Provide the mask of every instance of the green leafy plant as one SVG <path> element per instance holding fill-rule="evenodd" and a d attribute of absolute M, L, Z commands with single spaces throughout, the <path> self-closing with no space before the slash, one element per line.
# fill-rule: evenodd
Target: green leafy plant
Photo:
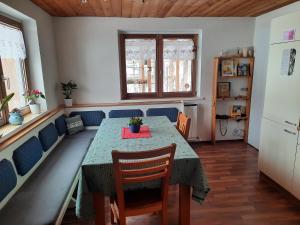
<path fill-rule="evenodd" d="M 46 99 L 45 95 L 40 91 L 36 89 L 35 89 L 31 91 L 29 91 L 29 92 L 26 96 L 25 94 L 25 98 L 29 103 L 30 104 L 36 104 L 37 99 L 39 98 Z"/>
<path fill-rule="evenodd" d="M 3 111 L 8 104 L 11 99 L 13 98 L 14 94 L 15 93 L 12 93 L 3 98 L 1 102 L 0 103 L 0 111 Z"/>
<path fill-rule="evenodd" d="M 143 122 L 141 118 L 137 117 L 131 117 L 129 121 L 129 125 L 143 125 Z"/>
<path fill-rule="evenodd" d="M 65 99 L 71 99 L 72 91 L 78 88 L 77 84 L 75 83 L 71 80 L 67 83 L 62 83 L 61 81 L 61 88 L 63 92 L 63 94 L 65 97 Z"/>

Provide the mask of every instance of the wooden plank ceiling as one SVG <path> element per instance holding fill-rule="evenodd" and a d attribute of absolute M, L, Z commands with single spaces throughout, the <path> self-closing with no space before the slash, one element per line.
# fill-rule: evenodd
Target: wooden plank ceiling
<path fill-rule="evenodd" d="M 254 17 L 284 6 L 297 1 L 298 0 L 31 0 L 37 5 L 53 16 L 60 16 L 64 17 L 75 16 L 89 16 L 112 17 L 230 17 L 234 16 L 241 17 Z"/>

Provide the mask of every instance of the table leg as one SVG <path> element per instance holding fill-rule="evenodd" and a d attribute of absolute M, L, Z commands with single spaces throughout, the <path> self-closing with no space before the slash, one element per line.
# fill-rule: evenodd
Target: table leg
<path fill-rule="evenodd" d="M 191 190 L 190 186 L 182 185 L 180 183 L 179 188 L 179 225 L 190 225 L 190 201 L 191 195 L 190 197 L 191 191 Z"/>
<path fill-rule="evenodd" d="M 94 205 L 95 213 L 95 225 L 105 225 L 105 199 L 103 194 L 101 193 L 94 193 L 93 196 Z"/>

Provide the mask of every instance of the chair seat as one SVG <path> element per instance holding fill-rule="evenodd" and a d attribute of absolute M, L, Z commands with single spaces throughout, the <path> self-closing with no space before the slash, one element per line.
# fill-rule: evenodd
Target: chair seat
<path fill-rule="evenodd" d="M 162 205 L 161 190 L 162 189 L 159 188 L 155 189 L 144 189 L 129 191 L 124 192 L 125 196 L 124 195 L 125 201 L 125 212 L 126 216 L 133 216 L 150 213 L 162 210 Z"/>

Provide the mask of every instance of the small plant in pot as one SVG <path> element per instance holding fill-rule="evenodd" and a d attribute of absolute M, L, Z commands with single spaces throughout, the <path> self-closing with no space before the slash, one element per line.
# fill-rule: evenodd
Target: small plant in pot
<path fill-rule="evenodd" d="M 65 96 L 64 100 L 65 104 L 65 106 L 72 106 L 73 101 L 72 100 L 72 94 L 73 90 L 77 89 L 78 87 L 76 83 L 75 83 L 71 80 L 67 83 L 62 83 L 61 81 L 61 88 L 64 96 Z"/>
<path fill-rule="evenodd" d="M 10 124 L 15 125 L 21 125 L 23 122 L 24 118 L 22 114 L 21 115 L 21 110 L 20 110 L 16 108 L 14 109 L 9 113 L 10 117 L 9 115 L 9 120 L 8 120 Z"/>
<path fill-rule="evenodd" d="M 13 98 L 14 94 L 15 93 L 12 93 L 8 95 L 3 98 L 1 102 L 0 100 L 0 113 L 4 111 L 8 104 L 11 99 Z M 0 134 L 0 139 L 3 135 L 4 134 Z"/>
<path fill-rule="evenodd" d="M 143 122 L 141 118 L 137 117 L 131 117 L 129 123 L 129 127 L 131 132 L 134 133 L 139 133 L 141 125 L 143 125 Z"/>
<path fill-rule="evenodd" d="M 37 101 L 39 98 L 46 99 L 44 94 L 40 91 L 36 89 L 35 90 L 29 91 L 29 92 L 25 97 L 28 102 L 29 102 L 29 106 L 32 114 L 39 114 L 41 113 L 41 109 L 40 105 Z"/>

